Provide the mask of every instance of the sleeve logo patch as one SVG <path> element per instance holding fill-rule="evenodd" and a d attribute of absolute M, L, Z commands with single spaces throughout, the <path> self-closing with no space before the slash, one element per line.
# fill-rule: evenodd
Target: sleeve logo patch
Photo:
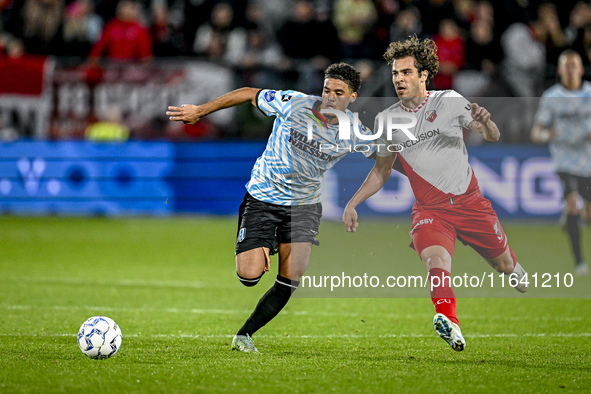
<path fill-rule="evenodd" d="M 270 102 L 274 100 L 275 96 L 275 91 L 267 91 L 265 94 L 265 100 L 268 102 Z"/>

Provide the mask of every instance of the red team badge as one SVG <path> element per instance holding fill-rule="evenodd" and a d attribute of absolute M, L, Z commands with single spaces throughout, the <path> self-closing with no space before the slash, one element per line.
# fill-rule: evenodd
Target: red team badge
<path fill-rule="evenodd" d="M 436 111 L 434 110 L 430 111 L 428 111 L 425 116 L 425 119 L 429 121 L 429 122 L 433 122 L 436 119 L 437 115 Z"/>

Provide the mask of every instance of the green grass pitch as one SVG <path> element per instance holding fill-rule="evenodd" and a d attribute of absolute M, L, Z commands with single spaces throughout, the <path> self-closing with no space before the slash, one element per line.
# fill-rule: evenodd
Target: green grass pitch
<path fill-rule="evenodd" d="M 294 297 L 277 318 L 253 336 L 261 355 L 230 352 L 231 339 L 263 293 L 273 284 L 277 262 L 257 287 L 245 288 L 236 280 L 234 269 L 235 218 L 147 218 L 117 219 L 0 217 L 0 392 L 302 392 L 589 392 L 591 388 L 591 300 L 584 289 L 591 289 L 591 278 L 575 278 L 583 292 L 577 297 L 541 297 L 509 294 L 494 298 L 493 290 L 481 289 L 488 297 L 459 298 L 458 314 L 468 344 L 466 350 L 457 354 L 434 333 L 431 323 L 434 311 L 425 289 L 421 298 L 377 297 L 328 298 Z M 346 234 L 339 223 L 324 222 L 321 228 L 321 247 L 313 250 L 310 273 L 348 261 L 347 269 L 399 273 L 425 273 L 417 256 L 408 246 L 408 221 L 398 219 L 378 222 L 362 221 L 357 234 Z M 504 227 L 522 265 L 529 271 L 572 270 L 572 264 L 564 233 L 554 224 L 505 223 Z M 93 360 L 84 356 L 77 347 L 76 334 L 83 321 L 94 314 L 112 317 L 122 328 L 124 342 L 118 354 L 107 360 Z M 457 243 L 453 270 L 474 266 L 478 272 L 492 272 L 473 251 Z M 591 256 L 591 231 L 584 229 L 583 245 Z"/>

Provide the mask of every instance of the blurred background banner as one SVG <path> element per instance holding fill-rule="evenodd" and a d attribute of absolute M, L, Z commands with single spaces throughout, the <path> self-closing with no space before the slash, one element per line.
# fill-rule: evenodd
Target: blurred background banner
<path fill-rule="evenodd" d="M 547 148 L 524 145 L 487 145 L 468 147 L 471 165 L 478 179 L 480 188 L 484 196 L 490 200 L 499 217 L 530 218 L 538 217 L 543 218 L 558 217 L 562 208 L 562 193 L 559 179 L 554 172 Z M 360 153 L 347 156 L 327 174 L 323 185 L 324 207 L 324 217 L 339 219 L 346 203 L 357 190 L 373 166 L 374 161 L 365 159 Z M 410 184 L 405 176 L 393 170 L 392 176 L 381 190 L 357 208 L 358 213 L 368 215 L 410 215 L 414 198 Z"/>
<path fill-rule="evenodd" d="M 189 126 L 169 123 L 164 113 L 168 105 L 209 101 L 233 89 L 233 80 L 231 70 L 205 62 L 187 60 L 180 62 L 163 61 L 151 64 L 131 64 L 115 63 L 91 66 L 87 65 L 73 65 L 62 59 L 57 61 L 39 57 L 27 57 L 18 59 L 0 58 L 0 71 L 4 77 L 0 79 L 0 128 L 3 140 L 13 140 L 23 138 L 58 140 L 126 140 L 130 138 L 144 140 L 162 139 L 177 140 L 207 138 L 213 135 L 219 127 L 226 127 L 234 119 L 235 109 L 230 109 L 213 115 L 199 125 Z M 106 132 L 99 136 L 92 132 L 95 124 L 123 126 L 128 132 L 123 135 Z"/>
<path fill-rule="evenodd" d="M 50 59 L 37 57 L 5 58 L 0 58 L 0 140 L 13 140 L 21 137 L 38 138 L 47 138 L 51 121 L 51 97 L 53 76 L 55 61 Z"/>
<path fill-rule="evenodd" d="M 13 214 L 108 215 L 165 215 L 180 213 L 235 214 L 243 197 L 253 164 L 266 145 L 261 142 L 213 142 L 191 143 L 154 142 L 98 143 L 86 141 L 74 142 L 22 141 L 0 144 L 0 212 Z M 490 199 L 499 216 L 524 218 L 541 217 L 557 217 L 562 208 L 560 183 L 553 171 L 547 148 L 522 145 L 469 146 L 470 160 L 484 195 Z M 373 160 L 366 159 L 360 154 L 350 154 L 327 173 L 323 187 L 324 218 L 339 219 L 345 204 L 361 184 L 373 166 Z M 414 199 L 410 185 L 404 176 L 393 171 L 393 176 L 383 189 L 358 208 L 361 215 L 409 215 Z"/>
<path fill-rule="evenodd" d="M 570 48 L 581 56 L 587 80 L 591 75 L 591 4 L 577 1 L 525 1 L 337 0 L 289 1 L 279 0 L 117 1 L 79 0 L 0 0 L 0 211 L 11 214 L 110 215 L 166 215 L 176 213 L 236 214 L 253 164 L 263 150 L 274 121 L 249 104 L 218 111 L 192 125 L 169 121 L 164 112 L 169 105 L 201 104 L 243 86 L 321 94 L 326 66 L 344 60 L 360 70 L 362 83 L 355 109 L 364 123 L 372 129 L 374 113 L 396 102 L 391 70 L 382 57 L 391 42 L 414 36 L 433 39 L 438 46 L 439 72 L 428 89 L 452 89 L 489 110 L 502 133 L 499 143 L 489 145 L 477 133 L 463 133 L 472 164 L 484 195 L 490 199 L 499 216 L 525 218 L 557 218 L 562 207 L 560 185 L 552 169 L 548 148 L 531 144 L 530 134 L 542 92 L 557 82 L 557 61 L 561 52 Z M 339 219 L 343 206 L 364 179 L 374 162 L 351 154 L 326 174 L 324 187 L 325 217 Z M 382 191 L 358 208 L 362 214 L 408 216 L 414 198 L 405 178 L 396 172 Z"/>

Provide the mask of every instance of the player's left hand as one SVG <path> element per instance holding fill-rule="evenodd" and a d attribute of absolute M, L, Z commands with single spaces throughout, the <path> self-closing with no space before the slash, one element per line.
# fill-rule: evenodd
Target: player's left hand
<path fill-rule="evenodd" d="M 470 106 L 471 111 L 471 115 L 474 120 L 483 124 L 484 125 L 486 125 L 490 119 L 491 116 L 489 112 L 486 108 L 480 106 L 476 103 L 471 103 Z"/>

